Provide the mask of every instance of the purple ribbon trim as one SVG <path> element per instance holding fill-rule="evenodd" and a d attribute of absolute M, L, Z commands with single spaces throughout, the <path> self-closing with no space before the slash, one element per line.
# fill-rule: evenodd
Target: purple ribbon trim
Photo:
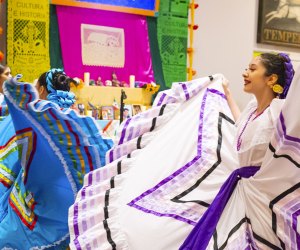
<path fill-rule="evenodd" d="M 114 150 L 112 148 L 109 152 L 109 163 L 113 162 L 113 157 L 114 153 L 113 155 Z"/>
<path fill-rule="evenodd" d="M 280 114 L 280 121 L 282 126 L 283 134 L 285 139 L 288 140 L 295 142 L 300 143 L 300 139 L 299 138 L 287 135 L 286 129 L 285 122 L 282 112 Z"/>
<path fill-rule="evenodd" d="M 187 88 L 186 84 L 181 84 L 182 87 L 185 95 L 186 100 L 189 100 L 190 98 L 189 92 Z"/>
<path fill-rule="evenodd" d="M 79 233 L 78 218 L 78 204 L 76 203 L 75 202 L 74 211 L 73 226 L 75 235 L 74 244 L 77 250 L 81 250 L 81 246 L 78 240 Z"/>
<path fill-rule="evenodd" d="M 247 167 L 243 167 L 233 171 L 226 181 L 222 186 L 219 192 L 210 206 L 203 215 L 181 246 L 179 250 L 191 250 L 195 249 L 200 250 L 204 250 L 207 248 L 208 244 L 214 233 L 219 220 L 237 184 L 241 178 L 249 178 L 254 175 L 261 168 L 257 166 L 249 166 Z"/>
<path fill-rule="evenodd" d="M 166 94 L 164 93 L 163 92 L 157 104 L 157 106 L 161 106 L 165 97 L 166 97 Z"/>
<path fill-rule="evenodd" d="M 297 231 L 297 220 L 298 222 L 297 218 L 300 214 L 300 210 L 296 211 L 292 216 L 292 228 L 293 228 L 296 235 L 296 241 L 298 248 L 300 245 L 300 237 Z"/>
<path fill-rule="evenodd" d="M 218 95 L 225 99 L 227 99 L 225 95 L 226 94 L 224 94 L 221 92 L 215 89 L 212 89 L 208 88 L 209 93 L 210 92 Z"/>
<path fill-rule="evenodd" d="M 126 132 L 127 126 L 128 126 L 130 121 L 131 121 L 131 118 L 128 118 L 125 123 L 123 129 L 121 133 L 121 137 L 119 142 L 118 145 L 123 144 Z"/>

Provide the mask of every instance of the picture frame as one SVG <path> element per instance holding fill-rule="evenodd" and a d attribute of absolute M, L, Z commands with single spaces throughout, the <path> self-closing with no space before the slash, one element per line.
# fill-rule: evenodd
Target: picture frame
<path fill-rule="evenodd" d="M 101 109 L 101 114 L 102 120 L 114 120 L 114 110 L 113 106 L 102 106 Z"/>
<path fill-rule="evenodd" d="M 98 108 L 94 109 L 92 109 L 92 116 L 95 120 L 99 120 L 100 118 L 100 109 Z"/>
<path fill-rule="evenodd" d="M 123 120 L 125 120 L 133 116 L 132 105 L 127 104 L 125 105 L 124 105 Z"/>
<path fill-rule="evenodd" d="M 144 108 L 146 107 L 140 104 L 134 104 L 133 103 L 132 108 L 133 115 L 137 115 L 137 114 L 141 113 L 147 109 Z"/>
<path fill-rule="evenodd" d="M 114 119 L 116 120 L 120 120 L 120 109 L 115 109 L 114 112 Z"/>
<path fill-rule="evenodd" d="M 277 45 L 289 47 L 300 47 L 300 3 L 296 1 L 288 1 L 282 0 L 278 1 L 272 0 L 259 0 L 258 20 L 257 35 L 257 42 L 259 43 Z"/>

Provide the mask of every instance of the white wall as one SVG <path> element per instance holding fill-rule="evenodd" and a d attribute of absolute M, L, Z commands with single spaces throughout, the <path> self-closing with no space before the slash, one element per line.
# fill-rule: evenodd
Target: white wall
<path fill-rule="evenodd" d="M 237 102 L 242 109 L 249 100 L 250 96 L 242 91 L 243 87 L 243 83 L 242 74 L 244 70 L 248 65 L 252 57 L 253 50 L 274 51 L 284 51 L 290 54 L 291 58 L 295 61 L 295 65 L 300 63 L 300 50 L 292 48 L 274 46 L 257 44 L 256 40 L 258 9 L 258 0 L 195 0 L 199 5 L 195 17 L 195 22 L 199 27 L 194 36 L 195 57 L 194 58 L 194 67 L 197 71 L 197 75 L 194 78 L 205 76 L 216 73 L 223 73 L 230 82 L 230 87 Z"/>

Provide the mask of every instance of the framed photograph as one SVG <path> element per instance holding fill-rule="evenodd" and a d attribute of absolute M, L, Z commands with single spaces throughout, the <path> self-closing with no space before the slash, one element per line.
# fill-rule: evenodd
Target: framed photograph
<path fill-rule="evenodd" d="M 123 120 L 125 120 L 131 117 L 132 117 L 133 113 L 132 109 L 132 105 L 127 105 L 129 104 L 125 105 L 124 105 Z"/>
<path fill-rule="evenodd" d="M 100 109 L 98 108 L 96 109 L 92 109 L 92 116 L 95 120 L 99 120 L 100 118 Z"/>
<path fill-rule="evenodd" d="M 294 47 L 300 47 L 300 0 L 259 0 L 258 30 L 257 31 L 257 42 L 262 43 L 285 46 Z"/>
<path fill-rule="evenodd" d="M 144 110 L 145 112 L 145 106 L 143 106 L 139 104 L 133 104 L 132 107 L 133 115 L 136 115 L 143 112 Z"/>
<path fill-rule="evenodd" d="M 114 119 L 116 120 L 120 120 L 120 109 L 115 109 L 114 112 Z"/>
<path fill-rule="evenodd" d="M 102 120 L 114 120 L 114 110 L 112 106 L 102 106 L 101 108 L 101 112 Z"/>

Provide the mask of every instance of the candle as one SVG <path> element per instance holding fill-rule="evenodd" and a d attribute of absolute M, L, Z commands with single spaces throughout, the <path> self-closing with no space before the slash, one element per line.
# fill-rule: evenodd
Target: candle
<path fill-rule="evenodd" d="M 87 86 L 89 86 L 90 78 L 90 73 L 89 72 L 85 72 L 84 75 L 84 84 Z"/>
<path fill-rule="evenodd" d="M 130 75 L 129 79 L 130 87 L 130 88 L 134 88 L 135 86 L 135 75 Z"/>

